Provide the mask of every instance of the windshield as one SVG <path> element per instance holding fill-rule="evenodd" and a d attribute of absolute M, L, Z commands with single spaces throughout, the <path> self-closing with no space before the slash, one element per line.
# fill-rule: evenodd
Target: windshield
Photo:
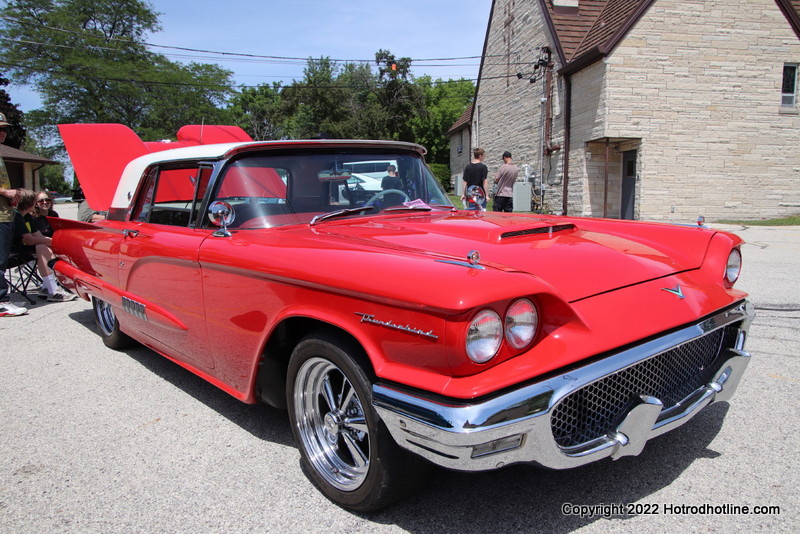
<path fill-rule="evenodd" d="M 273 154 L 246 154 L 230 162 L 222 171 L 211 200 L 227 201 L 233 207 L 234 215 L 230 228 L 263 228 L 312 222 L 313 218 L 334 212 L 353 217 L 374 215 L 388 208 L 401 208 L 407 205 L 417 208 L 421 206 L 452 208 L 452 203 L 420 156 L 413 153 L 360 152 L 346 153 L 327 148 L 323 150 Z"/>

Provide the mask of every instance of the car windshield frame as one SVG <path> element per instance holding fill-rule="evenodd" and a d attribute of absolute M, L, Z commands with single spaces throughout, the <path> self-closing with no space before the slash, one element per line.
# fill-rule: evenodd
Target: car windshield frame
<path fill-rule="evenodd" d="M 223 201 L 231 205 L 234 216 L 229 229 L 260 229 L 296 224 L 314 224 L 343 217 L 370 217 L 381 213 L 392 214 L 391 208 L 408 207 L 453 210 L 454 205 L 420 154 L 412 151 L 349 147 L 345 148 L 328 145 L 320 148 L 244 152 L 236 154 L 221 166 L 209 194 L 208 205 L 216 201 Z M 350 170 L 363 161 L 378 167 L 385 163 L 385 176 L 370 181 L 352 180 L 361 174 Z M 206 215 L 204 226 L 213 227 Z"/>

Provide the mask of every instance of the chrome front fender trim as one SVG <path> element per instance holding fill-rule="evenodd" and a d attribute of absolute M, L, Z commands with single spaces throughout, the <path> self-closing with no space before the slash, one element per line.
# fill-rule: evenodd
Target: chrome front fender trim
<path fill-rule="evenodd" d="M 640 453 L 648 440 L 684 424 L 711 403 L 730 400 L 750 360 L 750 355 L 743 350 L 744 340 L 755 311 L 749 301 L 742 301 L 738 305 L 718 313 L 700 322 L 560 375 L 476 403 L 444 402 L 379 383 L 373 386 L 373 405 L 398 444 L 443 467 L 468 471 L 490 470 L 514 463 L 530 462 L 556 469 L 572 468 L 608 457 L 617 458 Z M 590 442 L 568 448 L 561 447 L 555 442 L 551 428 L 551 409 L 564 397 L 589 384 L 723 327 L 738 322 L 739 331 L 736 346 L 725 350 L 718 368 L 709 382 L 667 410 L 662 410 L 661 400 L 642 395 L 615 430 Z"/>

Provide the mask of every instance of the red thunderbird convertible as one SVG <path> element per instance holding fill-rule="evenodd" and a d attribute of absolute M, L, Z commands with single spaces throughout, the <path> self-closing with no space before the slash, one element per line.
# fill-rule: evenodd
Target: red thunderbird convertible
<path fill-rule="evenodd" d="M 684 424 L 708 404 L 731 399 L 750 359 L 743 346 L 754 313 L 746 294 L 734 288 L 741 267 L 740 238 L 728 233 L 702 228 L 638 222 L 460 210 L 452 204 L 425 163 L 423 147 L 405 142 L 328 140 L 252 142 L 238 127 L 184 126 L 175 143 L 145 143 L 121 125 L 61 125 L 61 132 L 90 206 L 108 213 L 99 223 L 58 220 L 53 244 L 59 281 L 92 303 L 100 336 L 107 346 L 119 349 L 134 341 L 154 350 L 244 402 L 287 408 L 293 431 L 311 481 L 336 504 L 358 511 L 372 511 L 397 500 L 420 483 L 431 464 L 457 470 L 480 471 L 525 462 L 558 470 L 641 453 L 648 440 Z M 360 185 L 391 167 L 398 172 L 378 190 Z"/>

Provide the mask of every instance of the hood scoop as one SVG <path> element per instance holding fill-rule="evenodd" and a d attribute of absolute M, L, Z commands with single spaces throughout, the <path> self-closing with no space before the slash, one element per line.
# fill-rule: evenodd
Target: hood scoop
<path fill-rule="evenodd" d="M 577 229 L 574 224 L 569 223 L 567 224 L 551 225 L 531 227 L 528 228 L 504 231 L 499 236 L 501 240 L 532 235 L 548 234 L 551 236 L 556 233 L 569 231 Z"/>

